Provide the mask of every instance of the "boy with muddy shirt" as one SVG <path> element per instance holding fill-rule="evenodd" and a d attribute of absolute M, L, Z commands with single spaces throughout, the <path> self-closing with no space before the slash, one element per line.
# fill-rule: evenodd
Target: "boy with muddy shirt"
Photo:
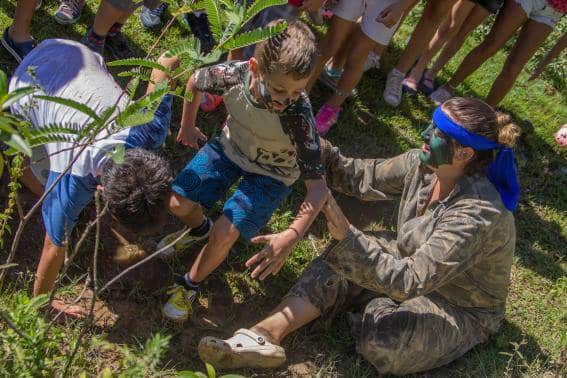
<path fill-rule="evenodd" d="M 251 277 L 263 279 L 279 271 L 296 243 L 300 240 L 324 204 L 328 191 L 324 178 L 324 168 L 321 162 L 319 139 L 315 131 L 311 105 L 304 90 L 316 59 L 317 49 L 314 35 L 304 23 L 292 22 L 284 32 L 257 45 L 254 56 L 249 61 L 224 63 L 196 71 L 188 81 L 187 89 L 193 92 L 193 100 L 184 104 L 181 126 L 177 139 L 180 143 L 195 148 L 207 138 L 195 125 L 196 115 L 202 92 L 222 95 L 228 112 L 221 136 L 210 141 L 196 154 L 174 181 L 169 202 L 169 210 L 185 223 L 185 228 L 164 238 L 158 248 L 170 244 L 180 237 L 178 242 L 162 252 L 167 256 L 186 249 L 191 243 L 208 238 L 208 243 L 202 248 L 191 268 L 170 291 L 171 297 L 162 310 L 164 317 L 177 321 L 185 321 L 191 312 L 201 282 L 222 263 L 239 236 L 254 243 L 265 243 L 266 247 L 246 262 L 247 267 L 258 264 Z M 258 231 L 265 226 L 274 211 L 291 192 L 291 185 L 301 176 L 305 180 L 307 194 L 296 217 L 288 229 L 278 234 L 257 236 Z M 233 195 L 225 202 L 222 216 L 213 223 L 203 212 L 225 196 L 231 186 L 241 179 Z"/>

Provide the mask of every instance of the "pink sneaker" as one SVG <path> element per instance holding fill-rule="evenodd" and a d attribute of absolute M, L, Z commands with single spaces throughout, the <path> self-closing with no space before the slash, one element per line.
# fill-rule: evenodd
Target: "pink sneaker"
<path fill-rule="evenodd" d="M 332 107 L 326 104 L 324 104 L 320 109 L 316 116 L 315 121 L 316 125 L 316 129 L 319 135 L 324 136 L 336 122 L 340 112 L 342 108 L 338 107 Z"/>
<path fill-rule="evenodd" d="M 216 95 L 206 92 L 202 95 L 200 106 L 200 110 L 204 112 L 212 112 L 214 111 L 222 104 L 223 100 L 222 96 Z"/>

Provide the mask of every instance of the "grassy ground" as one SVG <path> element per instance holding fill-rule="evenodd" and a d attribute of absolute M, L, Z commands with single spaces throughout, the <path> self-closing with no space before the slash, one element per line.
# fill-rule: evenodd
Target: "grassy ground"
<path fill-rule="evenodd" d="M 567 197 L 566 150 L 561 150 L 554 144 L 552 135 L 559 126 L 567 121 L 567 116 L 564 54 L 539 80 L 527 83 L 528 71 L 522 74 L 515 87 L 502 104 L 502 108 L 511 113 L 524 132 L 517 151 L 522 187 L 522 199 L 516 216 L 518 240 L 505 322 L 500 333 L 455 362 L 429 373 L 436 376 L 564 375 L 567 371 L 567 285 L 565 256 L 567 248 Z M 91 343 L 76 361 L 76 371 L 83 369 L 96 374 L 105 366 L 118 367 L 118 344 L 136 348 L 156 332 L 172 337 L 161 368 L 167 371 L 202 368 L 194 348 L 204 334 L 227 336 L 240 326 L 246 326 L 258 320 L 272 308 L 297 278 L 304 267 L 328 241 L 320 218 L 313 227 L 314 239 L 301 242 L 280 274 L 266 283 L 259 283 L 250 279 L 243 263 L 255 249 L 241 243 L 236 245 L 228 260 L 207 282 L 196 313 L 188 324 L 175 326 L 162 321 L 159 311 L 166 297 L 164 288 L 171 282 L 172 273 L 181 273 L 192 256 L 173 263 L 156 262 L 129 277 L 105 295 L 100 315 L 103 319 L 89 334 L 94 340 L 107 339 L 112 345 L 101 349 L 99 341 Z M 407 20 L 384 57 L 381 70 L 370 70 L 358 86 L 358 94 L 347 101 L 338 124 L 328 137 L 348 155 L 372 157 L 389 157 L 419 145 L 419 134 L 428 124 L 432 106 L 424 97 L 405 99 L 397 110 L 387 106 L 381 98 L 387 72 L 399 56 L 419 14 L 415 11 Z M 364 377 L 376 376 L 374 369 L 356 354 L 345 316 L 340 316 L 329 331 L 313 332 L 312 328 L 299 331 L 285 342 L 289 361 L 283 368 L 263 373 L 244 371 L 246 375 L 271 376 L 306 375 Z M 31 284 L 41 245 L 42 222 L 37 217 L 30 225 L 18 258 L 17 272 L 12 275 L 10 288 L 0 296 L 0 304 L 12 308 L 22 301 Z M 58 4 L 48 0 L 33 18 L 32 33 L 38 39 L 57 37 L 79 39 L 93 19 L 99 2 L 89 0 L 79 24 L 62 27 L 51 18 Z M 393 230 L 395 222 L 395 204 L 363 204 L 341 197 L 340 201 L 353 223 L 366 228 L 385 227 Z M 465 82 L 457 91 L 462 95 L 483 97 L 487 93 L 505 58 L 505 52 L 500 52 Z M 292 217 L 304 191 L 302 185 L 296 185 L 294 192 L 272 219 L 269 226 L 272 230 L 283 229 Z M 155 40 L 159 33 L 143 31 L 136 16 L 126 25 L 126 33 L 140 56 Z M 467 52 L 479 42 L 488 29 L 485 25 L 467 40 L 466 46 L 443 73 L 442 78 L 447 79 Z M 156 54 L 188 35 L 188 28 L 179 19 L 157 49 Z M 192 153 L 175 146 L 170 139 L 164 150 L 176 170 L 181 168 Z M 101 272 L 105 281 L 120 270 L 111 263 L 113 246 L 109 238 L 105 238 Z M 88 264 L 89 256 L 88 250 L 66 279 L 66 294 L 78 290 L 76 283 Z M 224 114 L 218 113 L 200 117 L 199 123 L 211 134 L 216 132 Z M 11 22 L 15 0 L 3 1 L 0 11 L 0 26 L 2 30 Z M 330 94 L 323 86 L 316 86 L 311 97 L 316 110 Z M 0 50 L 0 68 L 9 73 L 15 68 L 11 56 Z M 71 338 L 78 333 L 79 322 L 56 326 Z M 555 32 L 537 55 L 547 51 L 560 32 Z M 69 349 L 65 344 L 54 354 L 64 356 Z M 178 127 L 180 106 L 177 102 L 174 127 Z M 24 206 L 30 206 L 31 196 L 24 193 Z M 566 19 L 561 22 L 560 31 L 566 31 Z M 172 219 L 168 229 L 179 227 Z"/>

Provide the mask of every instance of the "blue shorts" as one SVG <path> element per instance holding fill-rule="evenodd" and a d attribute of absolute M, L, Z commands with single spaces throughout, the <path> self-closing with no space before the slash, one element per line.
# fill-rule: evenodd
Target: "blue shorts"
<path fill-rule="evenodd" d="M 208 143 L 199 151 L 174 180 L 172 190 L 178 194 L 209 209 L 218 201 L 225 197 L 230 187 L 241 177 L 243 177 L 235 192 L 224 204 L 223 213 L 239 231 L 241 236 L 247 240 L 257 235 L 260 229 L 266 225 L 273 213 L 281 203 L 291 192 L 291 188 L 279 181 L 267 176 L 246 172 L 234 163 L 226 156 L 218 139 L 214 139 Z"/>

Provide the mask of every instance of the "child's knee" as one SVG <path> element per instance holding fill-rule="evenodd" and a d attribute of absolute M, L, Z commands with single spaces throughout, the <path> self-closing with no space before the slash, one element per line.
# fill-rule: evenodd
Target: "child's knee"
<path fill-rule="evenodd" d="M 169 203 L 169 209 L 174 215 L 179 216 L 185 216 L 190 215 L 191 212 L 195 211 L 197 206 L 199 205 L 180 195 L 176 193 L 173 193 L 170 198 Z"/>
<path fill-rule="evenodd" d="M 226 217 L 222 216 L 214 224 L 209 235 L 209 245 L 212 245 L 220 247 L 231 247 L 238 238 L 240 234 L 238 230 Z"/>

